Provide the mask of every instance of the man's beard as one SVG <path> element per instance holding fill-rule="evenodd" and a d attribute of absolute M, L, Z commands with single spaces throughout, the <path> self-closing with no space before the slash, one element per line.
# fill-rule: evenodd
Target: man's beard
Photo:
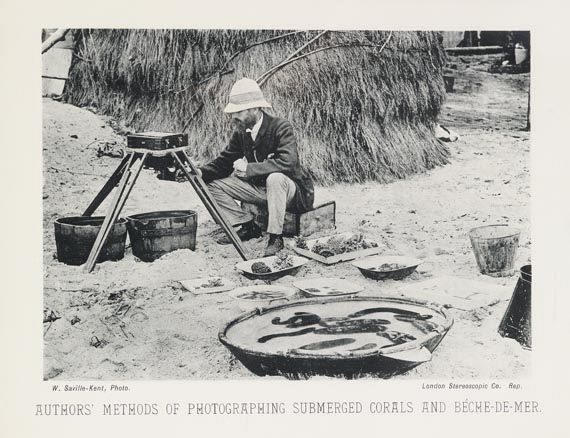
<path fill-rule="evenodd" d="M 235 131 L 240 132 L 244 132 L 246 128 L 245 122 L 244 124 L 243 122 L 236 120 L 232 120 L 232 126 Z"/>
<path fill-rule="evenodd" d="M 246 129 L 252 129 L 256 122 L 254 118 L 250 119 L 252 120 L 247 120 L 243 122 L 238 120 L 232 120 L 232 124 L 234 128 L 235 131 L 241 132 L 245 132 Z"/>

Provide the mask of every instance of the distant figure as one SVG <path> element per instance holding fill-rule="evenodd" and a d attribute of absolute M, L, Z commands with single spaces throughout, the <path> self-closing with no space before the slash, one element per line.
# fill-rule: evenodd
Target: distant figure
<path fill-rule="evenodd" d="M 225 149 L 212 161 L 198 170 L 229 222 L 234 226 L 242 225 L 237 234 L 242 241 L 260 237 L 262 230 L 255 224 L 253 216 L 241 208 L 236 201 L 242 201 L 267 207 L 269 216 L 267 231 L 269 236 L 264 256 L 274 255 L 284 247 L 282 235 L 285 211 L 304 212 L 313 208 L 314 188 L 311 179 L 299 162 L 297 143 L 291 124 L 286 120 L 269 115 L 260 109 L 272 107 L 265 99 L 259 85 L 252 79 L 243 78 L 235 83 L 231 90 L 229 101 L 223 112 L 231 114 L 232 121 L 236 129 Z M 230 244 L 226 235 L 217 240 L 222 244 Z"/>

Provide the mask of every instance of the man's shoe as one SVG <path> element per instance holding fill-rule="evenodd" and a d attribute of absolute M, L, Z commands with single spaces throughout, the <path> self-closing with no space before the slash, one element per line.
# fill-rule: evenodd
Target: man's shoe
<path fill-rule="evenodd" d="M 284 248 L 284 244 L 282 235 L 270 234 L 267 246 L 265 250 L 264 257 L 274 256 L 277 253 Z"/>
<path fill-rule="evenodd" d="M 236 233 L 242 241 L 246 241 L 254 238 L 258 238 L 262 236 L 262 230 L 254 221 L 250 221 L 250 222 L 243 224 L 240 229 Z"/>
<path fill-rule="evenodd" d="M 262 232 L 261 228 L 256 225 L 254 221 L 250 221 L 250 222 L 243 224 L 240 229 L 236 233 L 241 241 L 246 241 L 254 238 L 258 238 L 262 236 Z M 232 243 L 228 236 L 224 232 L 220 237 L 216 239 L 216 243 L 223 245 L 231 244 Z"/>

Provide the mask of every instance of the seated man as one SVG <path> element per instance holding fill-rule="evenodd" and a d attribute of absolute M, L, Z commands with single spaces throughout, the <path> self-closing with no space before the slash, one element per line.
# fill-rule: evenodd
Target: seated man
<path fill-rule="evenodd" d="M 237 233 L 241 240 L 247 240 L 261 236 L 261 230 L 254 222 L 251 214 L 242 210 L 235 200 L 266 206 L 268 210 L 268 228 L 269 237 L 264 256 L 272 256 L 283 248 L 282 232 L 286 210 L 301 213 L 311 209 L 314 201 L 314 187 L 309 175 L 300 165 L 296 141 L 291 124 L 286 120 L 271 116 L 260 109 L 271 106 L 265 99 L 259 86 L 254 80 L 243 78 L 235 83 L 231 90 L 229 102 L 223 112 L 230 113 L 236 129 L 231 138 L 228 146 L 212 161 L 198 170 L 229 223 L 242 226 Z M 229 239 L 224 236 L 218 243 L 230 243 Z"/>

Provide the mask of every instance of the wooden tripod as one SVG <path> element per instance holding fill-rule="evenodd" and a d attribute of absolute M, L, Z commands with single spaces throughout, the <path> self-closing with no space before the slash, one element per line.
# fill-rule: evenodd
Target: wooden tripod
<path fill-rule="evenodd" d="M 187 178 L 212 217 L 222 228 L 244 261 L 248 259 L 240 240 L 235 231 L 223 215 L 217 203 L 208 190 L 207 186 L 199 175 L 197 170 L 186 153 L 184 147 L 162 150 L 153 150 L 126 148 L 124 157 L 118 167 L 107 181 L 83 214 L 83 216 L 91 216 L 116 186 L 117 190 L 115 196 L 108 210 L 99 233 L 92 248 L 84 268 L 86 272 L 92 272 L 98 257 L 109 236 L 112 226 L 116 221 L 142 169 L 146 159 L 149 155 L 158 157 L 171 156 L 176 164 L 182 171 Z"/>

